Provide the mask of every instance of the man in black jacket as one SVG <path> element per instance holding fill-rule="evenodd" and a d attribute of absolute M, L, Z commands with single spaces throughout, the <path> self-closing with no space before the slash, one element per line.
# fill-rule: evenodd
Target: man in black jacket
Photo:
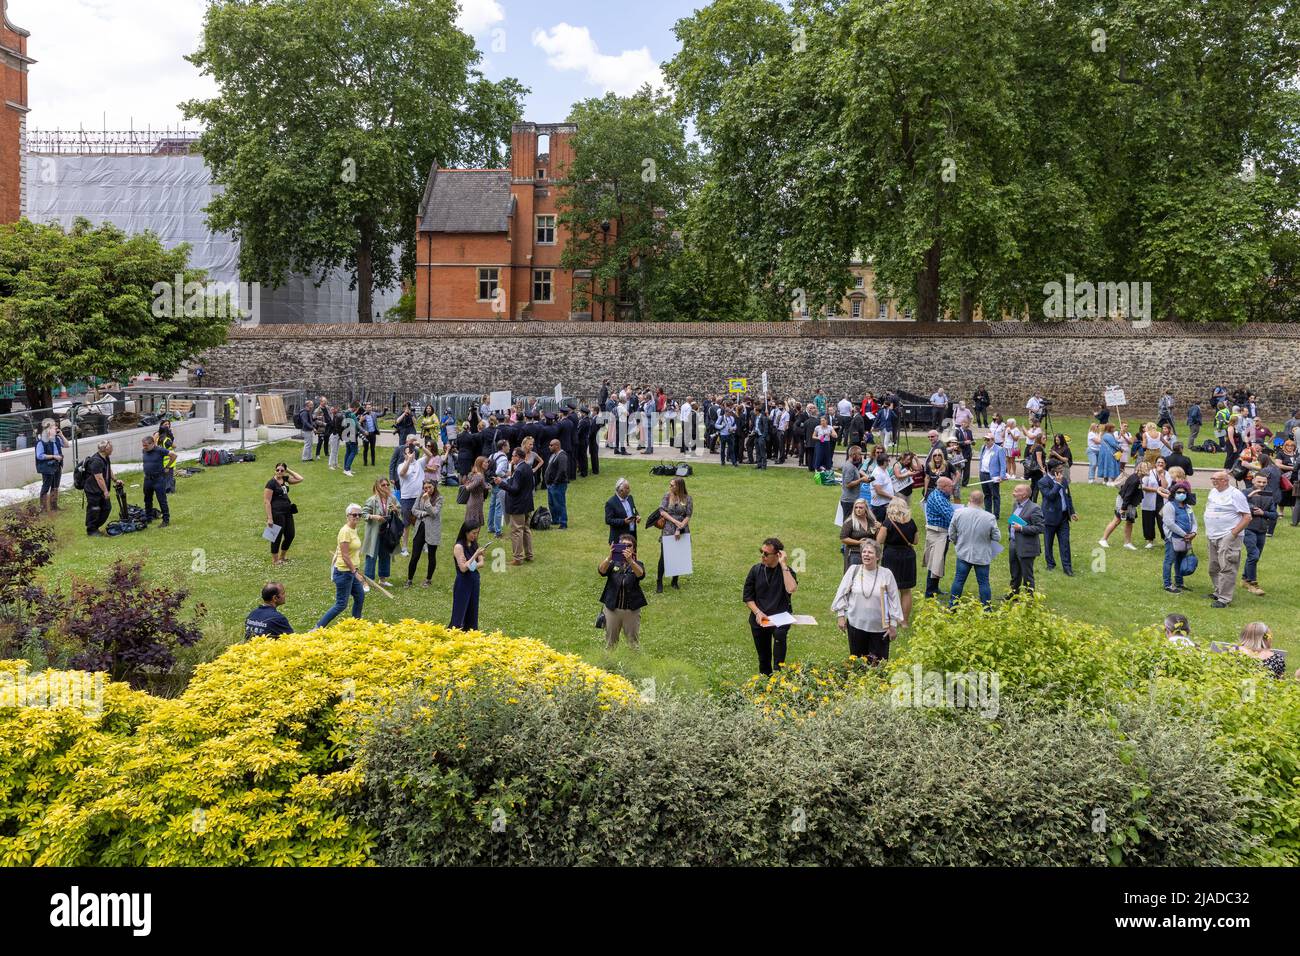
<path fill-rule="evenodd" d="M 575 477 L 586 477 L 588 473 L 589 452 L 592 422 L 585 409 L 579 408 L 570 417 L 574 419 L 574 454 L 572 458 L 572 465 L 575 471 Z"/>
<path fill-rule="evenodd" d="M 97 536 L 101 534 L 100 528 L 106 523 L 111 514 L 112 508 L 109 500 L 112 487 L 120 485 L 119 481 L 114 480 L 111 465 L 112 444 L 108 441 L 102 441 L 98 444 L 97 452 L 86 460 L 84 490 L 86 497 L 85 525 L 88 536 Z"/>
<path fill-rule="evenodd" d="M 565 454 L 568 465 L 568 480 L 572 481 L 577 477 L 576 449 L 577 445 L 577 425 L 575 413 L 567 408 L 561 408 L 561 417 L 557 423 L 560 445 Z"/>
<path fill-rule="evenodd" d="M 544 474 L 548 500 L 548 505 L 552 518 L 552 527 L 563 530 L 567 528 L 567 486 L 569 479 L 569 456 L 563 449 L 559 439 L 552 439 L 550 443 L 550 458 L 546 465 Z"/>
<path fill-rule="evenodd" d="M 1184 447 L 1181 442 L 1175 442 L 1172 446 L 1172 453 L 1166 458 L 1165 463 L 1168 468 L 1179 467 L 1183 468 L 1186 476 L 1190 478 L 1194 473 L 1194 469 L 1190 458 L 1185 455 L 1184 451 Z"/>
<path fill-rule="evenodd" d="M 525 462 L 522 448 L 515 448 L 512 454 L 510 475 L 507 479 L 495 478 L 494 481 L 506 490 L 505 509 L 510 531 L 513 555 L 512 565 L 519 566 L 525 561 L 533 561 L 532 537 L 529 519 L 534 510 L 533 493 L 535 483 L 532 468 Z"/>
<path fill-rule="evenodd" d="M 590 426 L 587 449 L 590 457 L 590 471 L 592 475 L 599 475 L 599 447 L 601 438 L 602 420 L 600 416 L 603 414 L 599 408 L 593 406 L 589 414 Z"/>
<path fill-rule="evenodd" d="M 609 529 L 609 542 L 614 543 L 624 533 L 636 538 L 639 519 L 634 500 L 630 492 L 630 486 L 625 478 L 620 478 L 616 484 L 615 494 L 605 503 L 605 522 Z"/>

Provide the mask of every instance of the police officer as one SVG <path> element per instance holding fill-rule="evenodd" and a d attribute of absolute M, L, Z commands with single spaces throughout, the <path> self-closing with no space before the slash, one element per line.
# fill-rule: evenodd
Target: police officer
<path fill-rule="evenodd" d="M 165 452 L 163 466 L 165 477 L 165 490 L 167 494 L 174 494 L 176 490 L 175 479 L 175 465 L 177 461 L 177 455 L 175 451 L 175 438 L 169 421 L 165 419 L 159 422 L 156 442 Z"/>
<path fill-rule="evenodd" d="M 146 520 L 153 520 L 155 513 L 153 505 L 157 495 L 159 511 L 161 515 L 161 526 L 165 527 L 169 525 L 170 519 L 167 497 L 167 478 L 165 467 L 167 453 L 152 436 L 145 436 L 142 441 L 142 453 L 144 482 L 143 486 L 146 515 Z"/>

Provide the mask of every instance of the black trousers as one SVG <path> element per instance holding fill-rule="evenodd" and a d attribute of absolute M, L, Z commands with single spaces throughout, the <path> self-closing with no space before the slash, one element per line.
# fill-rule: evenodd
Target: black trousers
<path fill-rule="evenodd" d="M 986 472 L 980 472 L 981 488 L 985 497 L 984 509 L 1000 519 L 1000 483 L 992 480 L 990 475 Z"/>
<path fill-rule="evenodd" d="M 293 513 L 288 512 L 272 512 L 272 521 L 280 527 L 280 532 L 276 539 L 271 545 L 271 551 L 273 555 L 280 553 L 286 554 L 296 535 L 296 530 Z"/>
<path fill-rule="evenodd" d="M 1013 548 L 1007 548 L 1010 555 L 1010 593 L 1014 594 L 1021 592 L 1022 588 L 1031 591 L 1035 589 L 1034 567 L 1035 557 L 1021 557 L 1016 555 Z"/>
<path fill-rule="evenodd" d="M 436 561 L 438 545 L 426 544 L 424 522 L 420 520 L 415 536 L 408 565 L 408 581 L 413 580 L 416 573 L 422 552 L 427 551 L 428 558 L 426 570 L 426 581 L 431 580 L 436 570 Z"/>
<path fill-rule="evenodd" d="M 111 506 L 107 497 L 101 493 L 97 483 L 92 491 L 91 485 L 94 481 L 93 477 L 88 479 L 86 487 L 86 512 L 85 519 L 86 529 L 88 533 L 100 530 L 111 515 Z"/>
<path fill-rule="evenodd" d="M 157 497 L 159 511 L 163 520 L 169 520 L 169 509 L 167 499 L 168 478 L 164 473 L 154 476 L 144 475 L 143 488 L 146 516 L 151 518 L 154 513 L 153 505 L 155 494 Z"/>
<path fill-rule="evenodd" d="M 771 675 L 774 667 L 778 670 L 784 662 L 786 657 L 789 625 L 778 627 L 760 627 L 751 613 L 750 626 L 758 657 L 760 674 Z"/>
<path fill-rule="evenodd" d="M 889 641 L 885 632 L 871 632 L 857 629 L 850 624 L 847 629 L 850 655 L 860 658 L 867 658 L 873 662 L 887 659 L 889 655 Z"/>
<path fill-rule="evenodd" d="M 377 465 L 377 444 L 378 432 L 371 432 L 365 434 L 362 448 L 363 466 L 367 464 L 372 465 Z"/>
<path fill-rule="evenodd" d="M 589 447 L 591 466 L 591 475 L 599 475 L 599 443 L 593 438 Z"/>
<path fill-rule="evenodd" d="M 326 453 L 328 449 L 328 430 L 322 433 L 317 433 L 317 438 L 314 456 L 319 457 Z"/>

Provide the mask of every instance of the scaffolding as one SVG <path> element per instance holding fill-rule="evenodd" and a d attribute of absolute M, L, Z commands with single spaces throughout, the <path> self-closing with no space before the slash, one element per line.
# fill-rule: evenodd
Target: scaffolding
<path fill-rule="evenodd" d="M 27 153 L 43 155 L 185 155 L 193 151 L 199 138 L 199 132 L 179 128 L 156 130 L 147 127 L 143 130 L 49 130 L 31 129 L 26 133 Z"/>

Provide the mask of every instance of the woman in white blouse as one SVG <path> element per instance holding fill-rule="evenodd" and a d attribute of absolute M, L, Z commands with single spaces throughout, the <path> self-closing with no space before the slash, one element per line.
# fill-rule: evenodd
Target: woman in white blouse
<path fill-rule="evenodd" d="M 896 636 L 898 626 L 904 622 L 897 584 L 891 571 L 880 564 L 880 546 L 872 539 L 862 541 L 861 565 L 853 565 L 845 572 L 832 604 L 832 612 L 838 616 L 838 625 L 848 636 L 850 655 L 864 657 L 873 663 L 889 658 L 889 642 Z"/>

